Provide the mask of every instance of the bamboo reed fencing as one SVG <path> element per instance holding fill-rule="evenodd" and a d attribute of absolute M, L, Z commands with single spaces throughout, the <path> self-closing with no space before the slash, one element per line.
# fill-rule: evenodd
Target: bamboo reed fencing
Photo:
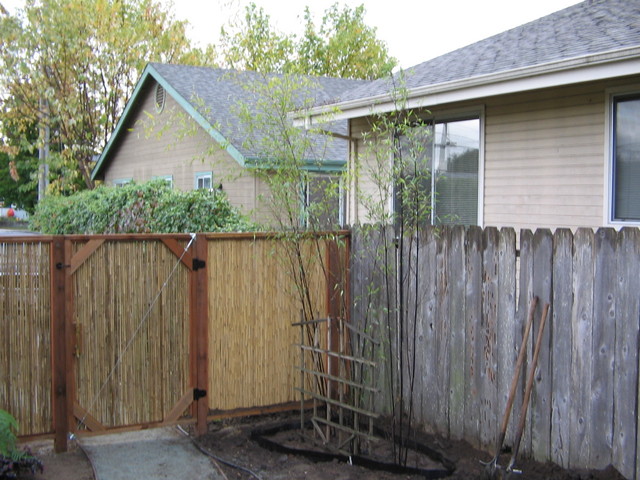
<path fill-rule="evenodd" d="M 209 376 L 210 408 L 228 410 L 296 401 L 295 388 L 297 377 L 292 367 L 297 363 L 297 353 L 293 346 L 297 341 L 298 331 L 290 326 L 301 317 L 299 292 L 291 279 L 287 240 L 274 240 L 267 237 L 243 238 L 234 237 L 209 242 L 210 329 L 209 352 Z M 326 247 L 322 240 L 310 239 L 302 246 L 306 259 L 304 264 L 308 277 L 313 306 L 316 312 L 325 312 L 327 297 L 326 279 L 322 267 L 325 263 Z"/>
<path fill-rule="evenodd" d="M 404 242 L 404 251 L 396 253 L 393 232 L 352 233 L 352 322 L 385 341 L 384 351 L 404 356 L 405 379 L 414 379 L 413 389 L 406 380 L 403 392 L 413 403 L 416 423 L 457 439 L 462 438 L 488 450 L 493 450 L 506 402 L 531 297 L 539 296 L 537 320 L 545 303 L 551 303 L 551 316 L 545 332 L 521 451 L 527 456 L 573 468 L 603 468 L 611 464 L 627 478 L 640 478 L 639 445 L 638 335 L 640 331 L 640 229 L 567 230 L 520 231 L 518 250 L 514 229 L 442 227 L 425 229 Z M 378 411 L 388 412 L 394 399 L 384 364 L 377 380 L 384 389 L 377 402 Z M 512 445 L 525 385 L 521 380 L 505 444 Z M 404 298 L 400 306 L 408 314 L 402 332 L 397 325 L 397 309 L 387 315 L 386 299 Z M 527 355 L 530 363 L 535 337 L 530 336 Z M 404 352 L 397 349 L 400 335 L 406 335 Z M 403 260 L 403 276 L 399 272 L 398 259 Z M 393 335 L 385 336 L 389 325 Z"/>
<path fill-rule="evenodd" d="M 269 235 L 201 235 L 130 235 L 66 236 L 5 239 L 0 243 L 0 326 L 5 334 L 0 351 L 0 407 L 11 412 L 18 419 L 21 437 L 53 434 L 57 451 L 67 450 L 67 433 L 98 432 L 113 429 L 142 428 L 188 420 L 197 423 L 197 432 L 205 433 L 207 418 L 278 408 L 294 408 L 295 365 L 297 358 L 292 345 L 298 340 L 291 324 L 300 318 L 300 309 L 289 273 L 295 264 L 287 263 L 286 241 Z M 312 296 L 310 305 L 321 316 L 334 311 L 338 277 L 343 278 L 345 249 L 337 257 L 331 240 L 311 237 L 301 243 L 304 268 Z"/>
<path fill-rule="evenodd" d="M 44 239 L 33 241 L 12 241 L 7 239 L 0 242 L 0 329 L 2 336 L 0 352 L 0 408 L 10 412 L 19 419 L 18 434 L 27 436 L 52 432 L 51 383 L 50 306 L 50 281 L 49 274 L 50 252 L 50 240 Z"/>
<path fill-rule="evenodd" d="M 75 340 L 75 368 L 78 406 L 106 428 L 160 422 L 189 388 L 189 291 L 188 270 L 161 241 L 128 241 L 110 240 L 104 242 L 73 274 L 73 285 Z M 78 253 L 88 242 L 74 242 L 74 253 Z M 81 413 L 78 421 L 81 429 L 86 413 Z"/>

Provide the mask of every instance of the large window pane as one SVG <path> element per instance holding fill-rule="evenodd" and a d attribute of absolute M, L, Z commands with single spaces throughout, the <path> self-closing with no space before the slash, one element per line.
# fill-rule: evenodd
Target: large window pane
<path fill-rule="evenodd" d="M 613 188 L 614 204 L 614 210 L 613 215 L 615 220 L 640 220 L 640 96 L 633 97 L 621 97 L 614 102 L 614 184 Z"/>
<path fill-rule="evenodd" d="M 433 224 L 453 224 L 476 225 L 478 221 L 478 181 L 480 134 L 480 122 L 478 118 L 468 120 L 437 122 L 433 125 L 416 127 L 409 135 L 400 137 L 400 148 L 399 155 L 402 160 L 402 178 L 396 185 L 395 212 L 407 220 L 407 214 L 416 210 L 416 200 L 427 203 L 430 210 L 428 221 Z M 419 186 L 420 193 L 405 191 L 409 186 Z M 419 175 L 419 182 L 412 181 Z"/>
<path fill-rule="evenodd" d="M 478 198 L 479 129 L 479 119 L 468 120 L 436 124 L 434 140 L 435 200 L 435 216 L 437 224 L 456 224 L 473 225 L 477 224 Z"/>

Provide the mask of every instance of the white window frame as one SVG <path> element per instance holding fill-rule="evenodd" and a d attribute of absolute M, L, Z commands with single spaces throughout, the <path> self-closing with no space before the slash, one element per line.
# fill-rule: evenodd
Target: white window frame
<path fill-rule="evenodd" d="M 451 122 L 466 120 L 470 120 L 476 118 L 479 120 L 479 147 L 478 170 L 478 182 L 477 203 L 478 207 L 477 216 L 477 225 L 484 228 L 484 195 L 485 173 L 485 104 L 462 109 L 452 109 L 440 111 L 436 111 L 433 115 L 423 118 L 423 121 L 436 123 Z M 394 202 L 394 195 L 390 195 L 390 213 L 393 213 L 395 207 Z"/>
<path fill-rule="evenodd" d="M 114 179 L 112 182 L 113 186 L 118 187 L 122 187 L 128 184 L 132 183 L 133 179 L 131 178 L 123 178 L 119 179 Z"/>
<path fill-rule="evenodd" d="M 604 165 L 605 171 L 604 178 L 605 178 L 603 206 L 603 210 L 604 225 L 619 228 L 626 226 L 640 226 L 640 221 L 627 221 L 614 218 L 614 193 L 613 186 L 615 178 L 614 171 L 614 123 L 613 119 L 614 111 L 614 99 L 617 97 L 631 95 L 640 95 L 640 84 L 630 85 L 607 89 L 605 92 L 605 150 Z"/>
<path fill-rule="evenodd" d="M 205 189 L 205 187 L 199 187 L 198 184 L 199 180 L 209 178 L 210 182 L 210 185 L 208 189 L 210 192 L 213 188 L 213 174 L 212 170 L 207 172 L 197 172 L 195 173 L 194 182 L 194 190 L 203 189 Z"/>
<path fill-rule="evenodd" d="M 154 179 L 161 179 L 168 183 L 169 186 L 172 190 L 174 187 L 173 175 L 159 175 L 157 176 L 151 177 Z"/>

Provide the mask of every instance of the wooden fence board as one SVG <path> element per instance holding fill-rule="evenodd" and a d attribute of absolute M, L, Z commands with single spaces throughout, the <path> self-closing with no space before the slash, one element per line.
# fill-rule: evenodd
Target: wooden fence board
<path fill-rule="evenodd" d="M 360 229 L 356 229 L 352 236 L 351 274 L 351 284 L 352 312 L 350 318 L 358 330 L 372 334 L 379 338 L 380 332 L 376 329 L 377 321 L 375 309 L 380 304 L 379 287 L 381 282 L 379 276 L 379 261 L 377 248 L 378 242 L 373 239 L 372 235 L 368 235 Z M 375 361 L 380 361 L 379 354 L 372 350 L 372 346 L 361 336 L 355 334 L 352 338 L 354 353 L 358 356 L 369 358 Z M 355 369 L 356 381 L 365 382 L 365 371 L 361 369 Z M 385 377 L 368 378 L 371 385 L 381 386 L 380 380 Z M 384 401 L 385 395 L 378 395 L 374 398 Z M 378 371 L 384 368 L 383 361 Z M 368 400 L 363 398 L 366 405 Z"/>
<path fill-rule="evenodd" d="M 589 229 L 578 229 L 574 236 L 573 281 L 574 303 L 572 313 L 572 334 L 571 385 L 572 397 L 570 412 L 572 439 L 570 445 L 570 466 L 588 466 L 590 458 L 592 430 L 591 423 L 591 394 L 590 390 L 592 365 L 592 342 L 594 251 L 594 233 Z"/>
<path fill-rule="evenodd" d="M 360 231 L 358 237 L 361 248 L 353 255 L 358 257 L 359 261 L 368 265 L 364 270 L 365 275 L 360 279 L 361 285 L 358 291 L 362 291 L 364 296 L 362 300 L 364 313 L 362 320 L 358 320 L 360 329 L 370 333 L 381 341 L 374 360 L 380 363 L 374 374 L 373 384 L 377 385 L 382 391 L 380 395 L 374 395 L 373 404 L 376 411 L 388 413 L 392 411 L 393 405 L 393 398 L 388 380 L 390 376 L 389 363 L 383 360 L 391 355 L 391 345 L 389 341 L 388 316 L 384 306 L 388 303 L 387 294 L 387 281 L 393 274 L 386 269 L 394 269 L 394 265 L 385 262 L 391 262 L 395 260 L 388 250 L 394 248 L 392 244 L 393 236 L 388 229 L 368 228 Z"/>
<path fill-rule="evenodd" d="M 550 341 L 553 327 L 552 318 L 548 317 L 547 322 L 543 335 L 542 345 L 536 370 L 534 388 L 531 395 L 530 411 L 532 426 L 532 452 L 534 456 L 542 461 L 548 461 L 550 457 L 552 385 L 552 375 Z M 550 230 L 536 230 L 534 237 L 534 270 L 533 274 L 534 292 L 539 298 L 539 312 L 536 318 L 541 319 L 543 306 L 552 301 L 552 270 L 553 238 Z M 536 342 L 537 327 L 535 321 L 532 338 Z M 553 305 L 548 315 L 552 315 Z"/>
<path fill-rule="evenodd" d="M 570 387 L 572 340 L 571 316 L 573 304 L 572 282 L 573 278 L 573 236 L 571 231 L 567 229 L 557 229 L 554 235 L 553 260 L 553 291 L 551 324 L 552 330 L 552 344 L 551 348 L 553 361 L 552 382 L 551 461 L 566 468 L 569 464 L 569 453 L 571 440 L 570 419 L 571 391 Z"/>
<path fill-rule="evenodd" d="M 516 309 L 516 238 L 515 231 L 510 228 L 500 230 L 498 274 L 499 282 L 497 329 L 498 333 L 497 346 L 497 354 L 498 376 L 497 380 L 498 396 L 497 414 L 500 422 L 505 410 L 519 349 L 519 344 L 516 340 L 519 331 L 522 336 L 522 326 L 518 324 L 515 317 Z"/>
<path fill-rule="evenodd" d="M 422 365 L 424 358 L 428 353 L 430 338 L 424 336 L 424 322 L 417 319 L 424 314 L 424 303 L 417 298 L 418 290 L 423 282 L 423 275 L 427 272 L 419 265 L 424 245 L 423 241 L 413 234 L 404 236 L 399 245 L 400 252 L 398 269 L 400 280 L 398 293 L 401 305 L 397 325 L 398 354 L 396 358 L 400 362 L 398 371 L 400 375 L 398 379 L 402 393 L 402 407 L 407 418 L 420 418 L 422 405 L 422 397 L 425 393 L 421 387 L 424 381 Z M 418 358 L 418 350 L 422 358 Z M 416 383 L 420 385 L 416 388 Z"/>
<path fill-rule="evenodd" d="M 497 366 L 498 349 L 497 344 L 498 328 L 499 268 L 499 231 L 495 228 L 484 229 L 482 255 L 482 286 L 481 290 L 482 312 L 480 321 L 481 329 L 480 339 L 482 348 L 482 353 L 480 367 L 480 378 L 481 384 L 480 393 L 480 443 L 485 449 L 493 446 L 497 437 L 499 428 L 498 409 L 498 391 Z"/>
<path fill-rule="evenodd" d="M 615 326 L 615 372 L 613 384 L 614 400 L 613 441 L 614 447 L 612 464 L 627 478 L 632 478 L 636 472 L 636 427 L 638 423 L 636 409 L 638 394 L 638 333 L 640 329 L 640 261 L 640 230 L 625 228 L 618 234 L 617 263 L 617 280 L 615 284 L 616 311 Z"/>
<path fill-rule="evenodd" d="M 457 226 L 451 230 L 451 244 L 448 254 L 448 271 L 452 273 L 449 283 L 450 292 L 449 303 L 451 334 L 449 360 L 450 371 L 449 422 L 449 428 L 453 438 L 460 439 L 464 437 L 466 412 L 465 407 L 468 385 L 466 381 L 467 364 L 466 355 L 466 346 L 468 342 L 466 334 L 465 310 L 465 289 L 467 273 L 465 262 L 466 251 L 465 246 L 465 231 L 463 227 Z"/>
<path fill-rule="evenodd" d="M 482 229 L 471 227 L 467 230 L 466 243 L 466 269 L 467 273 L 465 293 L 466 351 L 465 355 L 466 365 L 465 373 L 467 388 L 465 392 L 465 438 L 478 447 L 480 443 L 480 401 L 481 389 L 482 349 L 477 347 L 482 335 L 481 328 L 482 302 Z"/>
<path fill-rule="evenodd" d="M 611 463 L 612 440 L 613 432 L 613 411 L 614 401 L 613 383 L 616 313 L 615 292 L 617 280 L 616 263 L 616 234 L 614 230 L 609 228 L 598 229 L 595 238 L 595 270 L 592 331 L 593 365 L 591 387 L 591 423 L 593 430 L 596 434 L 592 435 L 590 464 L 597 468 L 603 468 Z"/>
<path fill-rule="evenodd" d="M 527 319 L 530 301 L 534 296 L 533 273 L 534 269 L 533 238 L 533 233 L 529 230 L 521 230 L 520 234 L 519 291 L 519 295 L 517 315 L 518 322 L 522 327 L 517 333 L 516 343 L 521 344 Z M 530 414 L 526 422 L 520 449 L 524 453 L 531 453 L 531 447 Z M 524 366 L 520 380 L 520 387 L 516 393 L 514 405 L 522 405 L 524 388 L 526 381 L 526 369 Z M 531 364 L 533 352 L 533 334 L 530 334 L 527 344 L 527 356 L 525 357 L 527 364 Z M 519 408 L 515 407 L 514 413 L 511 418 L 509 433 L 515 432 L 518 422 Z M 509 443 L 513 444 L 514 438 L 508 436 Z"/>
<path fill-rule="evenodd" d="M 393 392 L 397 392 L 398 385 L 397 364 L 397 360 L 399 354 L 397 342 L 397 309 L 393 306 L 397 304 L 397 276 L 399 275 L 396 254 L 397 256 L 395 234 L 392 228 L 386 228 L 383 233 L 382 238 L 382 253 L 383 262 L 381 275 L 383 279 L 384 286 L 381 292 L 383 299 L 382 305 L 390 307 L 379 310 L 380 320 L 380 324 L 385 330 L 383 337 L 383 343 L 386 343 L 386 350 L 382 358 L 392 358 L 396 359 L 395 363 L 386 362 L 386 372 L 388 380 L 387 387 Z M 390 397 L 387 402 L 390 407 L 390 411 L 398 406 L 396 398 Z"/>
<path fill-rule="evenodd" d="M 424 423 L 426 419 L 435 419 L 438 415 L 438 401 L 440 393 L 438 389 L 438 370 L 431 367 L 438 363 L 438 343 L 440 338 L 438 333 L 442 328 L 440 324 L 441 317 L 437 311 L 437 256 L 436 231 L 432 229 L 421 230 L 420 241 L 422 245 L 418 259 L 418 267 L 420 274 L 420 291 L 415 296 L 419 304 L 420 313 L 415 320 L 419 324 L 418 331 L 420 341 L 417 346 L 420 360 L 420 367 L 422 381 L 416 385 L 416 391 L 421 386 L 422 390 L 421 401 L 422 400 L 420 422 Z"/>
<path fill-rule="evenodd" d="M 434 328 L 437 339 L 437 352 L 436 365 L 440 366 L 439 373 L 436 377 L 437 397 L 437 411 L 435 425 L 437 430 L 445 435 L 449 433 L 450 370 L 451 337 L 453 333 L 451 328 L 450 303 L 450 276 L 448 258 L 451 233 L 451 228 L 439 230 L 433 229 L 432 235 L 436 244 L 436 260 L 435 264 L 436 272 L 435 280 L 436 284 L 435 294 L 436 298 L 436 323 Z"/>

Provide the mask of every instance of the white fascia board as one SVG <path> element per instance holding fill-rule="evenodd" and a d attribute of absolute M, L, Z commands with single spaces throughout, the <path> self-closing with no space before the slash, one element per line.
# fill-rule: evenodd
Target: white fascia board
<path fill-rule="evenodd" d="M 640 74 L 640 47 L 631 48 L 517 69 L 438 84 L 419 87 L 409 90 L 405 109 L 413 109 L 469 100 L 475 100 L 492 96 L 567 85 L 637 74 Z M 321 123 L 329 113 L 332 121 L 361 117 L 395 110 L 396 105 L 387 94 L 326 106 L 313 108 L 304 112 L 297 112 L 297 123 L 308 126 L 315 123 Z"/>

